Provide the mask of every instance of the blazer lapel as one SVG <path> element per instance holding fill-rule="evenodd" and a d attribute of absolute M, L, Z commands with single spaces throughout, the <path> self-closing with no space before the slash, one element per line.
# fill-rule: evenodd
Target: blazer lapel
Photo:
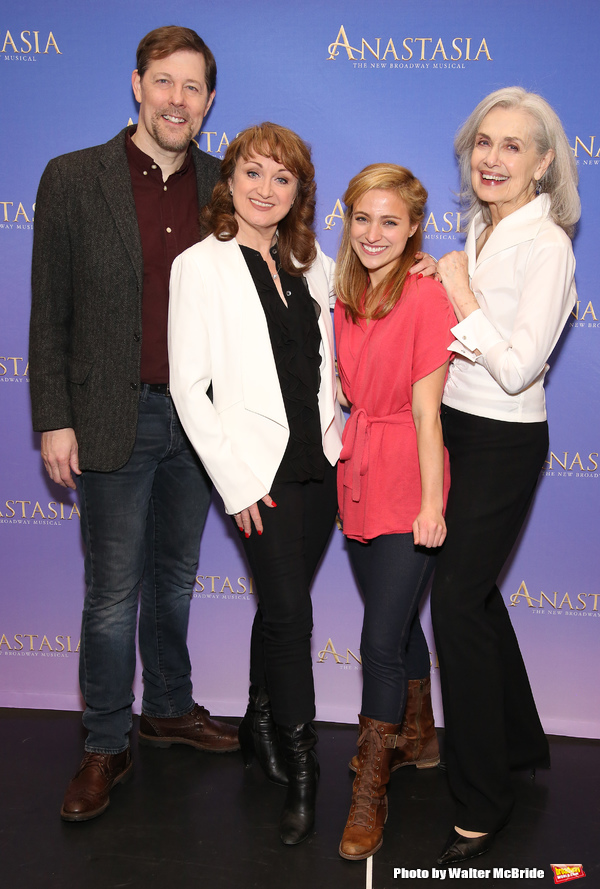
<path fill-rule="evenodd" d="M 143 281 L 143 260 L 140 236 L 127 157 L 125 150 L 125 135 L 128 131 L 124 130 L 106 144 L 104 153 L 101 159 L 104 166 L 99 175 L 100 185 L 119 232 L 127 249 L 141 288 Z"/>
<path fill-rule="evenodd" d="M 192 157 L 195 168 L 197 185 L 199 208 L 203 208 L 210 201 L 214 187 L 219 177 L 219 169 L 220 163 L 200 150 L 192 142 Z"/>
<path fill-rule="evenodd" d="M 311 294 L 321 308 L 318 323 L 322 343 L 321 382 L 319 394 L 319 405 L 321 428 L 324 432 L 328 429 L 335 417 L 334 407 L 335 401 L 333 390 L 334 371 L 333 362 L 334 358 L 333 327 L 331 323 L 326 323 L 326 319 L 330 321 L 329 290 L 329 283 L 326 275 L 318 259 L 305 275 Z"/>
<path fill-rule="evenodd" d="M 233 241 L 217 243 L 227 248 L 231 289 L 239 297 L 242 382 L 245 409 L 269 418 L 287 429 L 288 423 L 278 377 L 265 315 L 253 280 L 237 242 Z"/>

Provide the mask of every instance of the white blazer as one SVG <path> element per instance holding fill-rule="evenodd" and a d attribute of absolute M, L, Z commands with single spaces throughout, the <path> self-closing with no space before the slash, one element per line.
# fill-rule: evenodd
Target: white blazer
<path fill-rule="evenodd" d="M 269 491 L 289 440 L 289 429 L 265 316 L 256 288 L 236 240 L 222 241 L 210 236 L 176 257 L 171 270 L 168 338 L 169 344 L 170 388 L 182 425 L 224 502 L 227 514 L 236 513 L 256 502 Z M 336 398 L 333 332 L 329 304 L 334 263 L 317 246 L 317 258 L 305 276 L 311 293 L 321 309 L 318 324 L 321 336 L 321 381 L 318 396 L 324 454 L 334 466 L 341 450 L 342 414 Z M 213 402 L 205 393 L 212 382 Z"/>

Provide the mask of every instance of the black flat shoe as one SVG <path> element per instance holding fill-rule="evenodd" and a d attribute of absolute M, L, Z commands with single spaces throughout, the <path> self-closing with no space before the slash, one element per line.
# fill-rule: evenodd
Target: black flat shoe
<path fill-rule="evenodd" d="M 453 828 L 441 854 L 436 863 L 439 865 L 450 865 L 462 862 L 479 856 L 489 851 L 493 843 L 495 833 L 491 832 L 478 837 L 466 837 L 460 834 Z"/>

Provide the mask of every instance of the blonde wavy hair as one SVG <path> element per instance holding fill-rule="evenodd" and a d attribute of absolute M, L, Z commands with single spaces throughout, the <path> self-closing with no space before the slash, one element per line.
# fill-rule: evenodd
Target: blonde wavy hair
<path fill-rule="evenodd" d="M 380 284 L 372 292 L 372 304 L 378 308 L 368 316 L 377 320 L 388 314 L 400 299 L 409 269 L 414 263 L 416 253 L 421 249 L 422 239 L 421 223 L 425 215 L 425 206 L 428 194 L 421 182 L 406 168 L 393 164 L 378 163 L 367 166 L 351 180 L 342 199 L 347 208 L 344 218 L 344 227 L 336 264 L 335 287 L 337 298 L 345 307 L 346 317 L 351 317 L 354 323 L 365 316 L 364 295 L 369 282 L 368 272 L 352 248 L 350 234 L 355 207 L 366 193 L 374 189 L 392 190 L 404 203 L 408 211 L 410 223 L 417 226 L 413 235 L 409 237 L 402 255 Z"/>

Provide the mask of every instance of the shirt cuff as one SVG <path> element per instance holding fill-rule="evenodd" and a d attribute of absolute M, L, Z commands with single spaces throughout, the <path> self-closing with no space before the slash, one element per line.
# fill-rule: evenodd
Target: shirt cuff
<path fill-rule="evenodd" d="M 450 348 L 472 361 L 476 360 L 476 350 L 484 355 L 493 347 L 502 342 L 502 338 L 492 323 L 487 319 L 482 310 L 478 309 L 450 329 L 457 339 Z"/>

